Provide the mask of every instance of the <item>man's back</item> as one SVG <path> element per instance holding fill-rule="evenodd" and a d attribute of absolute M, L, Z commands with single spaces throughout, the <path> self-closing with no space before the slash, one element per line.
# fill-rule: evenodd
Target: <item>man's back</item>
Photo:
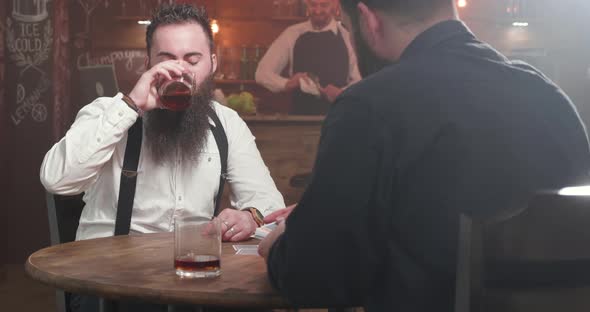
<path fill-rule="evenodd" d="M 585 130 L 572 104 L 560 90 L 527 65 L 511 63 L 488 46 L 477 41 L 464 25 L 457 21 L 449 21 L 436 25 L 422 34 L 406 49 L 399 62 L 349 88 L 331 110 L 325 122 L 313 179 L 301 202 L 288 219 L 286 232 L 273 248 L 269 262 L 269 270 L 280 289 L 295 301 L 314 301 L 314 292 L 337 304 L 350 300 L 366 306 L 369 311 L 449 311 L 452 306 L 458 221 L 458 212 L 491 215 L 523 207 L 532 191 L 573 184 L 584 180 L 589 169 L 590 155 Z M 304 292 L 289 281 L 289 273 L 304 267 L 306 260 L 295 254 L 300 245 L 312 250 L 321 234 L 321 242 L 331 241 L 330 253 L 319 253 L 317 257 L 324 257 L 315 268 L 328 283 L 314 282 L 314 278 L 299 272 L 298 278 L 314 286 Z M 300 229 L 312 216 L 320 221 L 339 216 L 319 230 Z M 362 250 L 367 255 L 349 255 L 346 260 L 338 261 L 345 253 L 337 250 L 348 246 L 351 250 Z M 277 263 L 288 258 L 291 264 Z"/>
<path fill-rule="evenodd" d="M 388 204 L 379 213 L 392 225 L 385 231 L 392 237 L 391 248 L 404 250 L 402 258 L 409 257 L 411 269 L 423 273 L 428 281 L 432 276 L 442 279 L 448 288 L 454 276 L 458 212 L 486 215 L 502 214 L 508 210 L 523 208 L 532 192 L 541 189 L 551 189 L 583 181 L 588 171 L 590 158 L 586 133 L 574 107 L 563 93 L 533 68 L 523 63 L 512 63 L 486 45 L 476 41 L 458 22 L 447 22 L 438 25 L 419 37 L 405 52 L 399 64 L 378 74 L 350 93 L 370 94 L 368 103 L 376 113 L 373 132 L 382 136 L 376 138 L 376 146 L 393 143 L 393 154 L 385 153 L 382 168 L 395 168 L 395 172 L 382 172 L 386 176 L 378 180 L 391 182 L 378 197 L 389 197 Z M 396 266 L 395 276 L 403 276 L 404 266 Z M 399 257 L 397 251 L 389 255 L 393 258 Z"/>

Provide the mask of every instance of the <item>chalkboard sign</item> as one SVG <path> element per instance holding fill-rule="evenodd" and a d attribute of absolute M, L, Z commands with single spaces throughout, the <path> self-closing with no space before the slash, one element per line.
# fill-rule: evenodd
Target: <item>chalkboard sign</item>
<path fill-rule="evenodd" d="M 79 70 L 89 67 L 112 65 L 118 84 L 119 90 L 126 93 L 130 92 L 142 73 L 145 71 L 146 50 L 134 49 L 132 50 L 114 50 L 112 51 L 104 50 L 82 53 L 77 58 L 77 66 Z"/>

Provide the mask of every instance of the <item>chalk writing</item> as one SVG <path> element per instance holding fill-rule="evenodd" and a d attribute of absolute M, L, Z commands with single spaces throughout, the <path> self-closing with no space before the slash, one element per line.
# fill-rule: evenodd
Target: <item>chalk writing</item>
<path fill-rule="evenodd" d="M 19 105 L 13 114 L 11 114 L 11 118 L 14 124 L 17 125 L 30 113 L 35 109 L 33 116 L 34 120 L 40 122 L 45 121 L 47 114 L 46 108 L 39 102 L 42 96 L 51 86 L 51 82 L 46 75 L 42 75 L 36 87 L 26 96 L 26 90 L 24 85 L 20 84 L 17 85 L 17 102 Z M 40 114 L 41 108 L 38 106 L 43 106 L 44 114 Z"/>
<path fill-rule="evenodd" d="M 125 66 L 123 67 L 128 71 L 133 71 L 139 75 L 143 70 L 143 61 L 146 55 L 146 52 L 141 50 L 123 50 L 119 51 L 106 52 L 108 54 L 91 56 L 89 51 L 78 56 L 77 61 L 77 66 L 79 70 L 82 67 L 101 65 L 108 65 L 123 62 Z M 137 65 L 138 62 L 141 65 Z"/>

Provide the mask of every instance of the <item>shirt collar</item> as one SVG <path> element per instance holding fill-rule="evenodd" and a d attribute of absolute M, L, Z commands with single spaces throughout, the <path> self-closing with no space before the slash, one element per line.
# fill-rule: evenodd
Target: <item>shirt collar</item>
<path fill-rule="evenodd" d="M 308 25 L 309 28 L 311 32 L 317 32 L 332 31 L 335 35 L 338 34 L 338 23 L 340 23 L 333 18 L 332 19 L 328 25 L 327 25 L 323 28 L 318 30 L 314 29 L 312 24 L 310 20 L 307 21 Z"/>
<path fill-rule="evenodd" d="M 405 49 L 400 58 L 403 59 L 420 53 L 425 50 L 432 48 L 449 39 L 460 36 L 469 36 L 472 38 L 476 38 L 465 24 L 458 20 L 447 20 L 434 25 L 417 36 Z"/>

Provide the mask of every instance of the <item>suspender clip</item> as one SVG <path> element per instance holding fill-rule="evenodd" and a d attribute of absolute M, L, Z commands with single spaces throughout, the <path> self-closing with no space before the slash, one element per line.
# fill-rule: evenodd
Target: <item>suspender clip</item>
<path fill-rule="evenodd" d="M 127 170 L 122 170 L 122 174 L 126 177 L 129 178 L 133 178 L 137 176 L 137 171 Z"/>

